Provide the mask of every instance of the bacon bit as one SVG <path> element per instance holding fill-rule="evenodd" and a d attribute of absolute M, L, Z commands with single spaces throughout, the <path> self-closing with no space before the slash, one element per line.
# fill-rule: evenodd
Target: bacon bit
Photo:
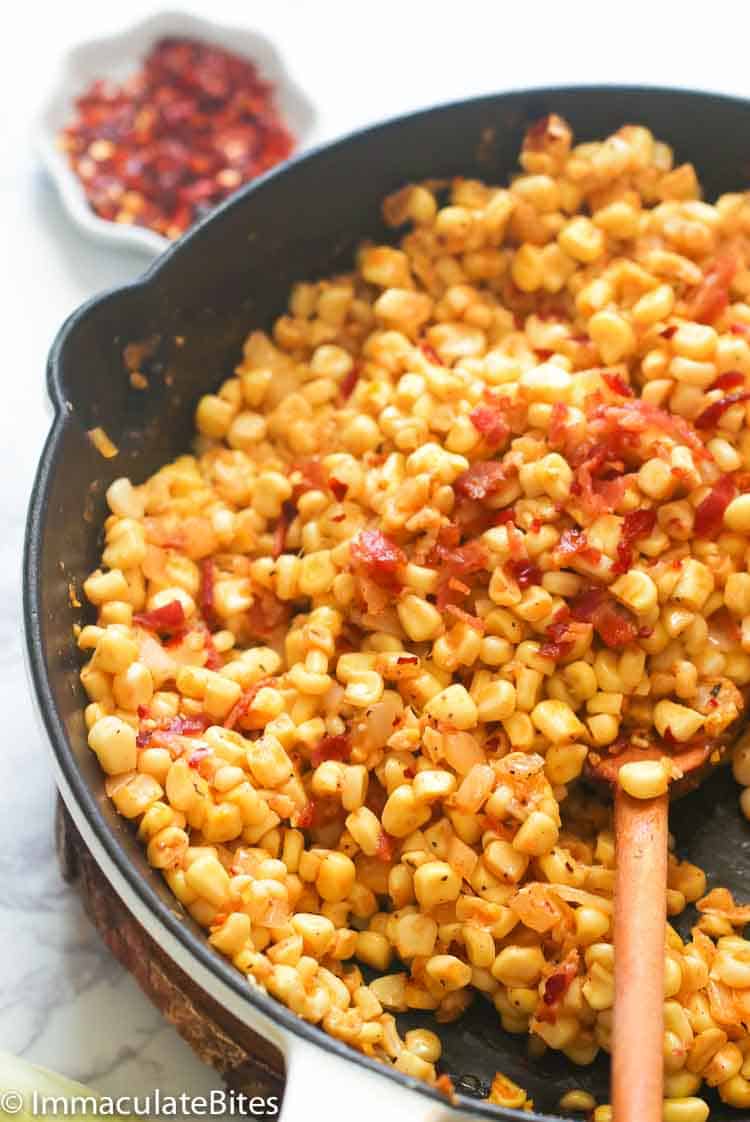
<path fill-rule="evenodd" d="M 223 665 L 221 657 L 214 643 L 210 630 L 206 627 L 204 630 L 204 651 L 206 656 L 205 667 L 211 670 L 217 670 Z"/>
<path fill-rule="evenodd" d="M 312 799 L 307 802 L 305 806 L 298 814 L 296 820 L 296 827 L 302 829 L 308 829 L 313 826 L 316 816 L 316 802 Z"/>
<path fill-rule="evenodd" d="M 316 745 L 311 754 L 310 759 L 311 765 L 316 769 L 324 760 L 333 760 L 344 761 L 350 759 L 351 749 L 351 739 L 346 733 L 333 736 L 326 736 Z"/>
<path fill-rule="evenodd" d="M 133 614 L 133 623 L 153 632 L 172 631 L 183 626 L 185 619 L 184 609 L 180 600 L 174 600 L 160 607 L 146 612 Z"/>
<path fill-rule="evenodd" d="M 642 399 L 635 399 L 616 404 L 596 404 L 588 416 L 589 426 L 599 439 L 604 439 L 615 443 L 618 455 L 623 455 L 626 450 L 637 445 L 638 436 L 651 427 L 658 429 L 689 447 L 694 452 L 703 458 L 710 458 L 704 445 L 691 425 L 684 418 L 668 412 Z"/>
<path fill-rule="evenodd" d="M 442 564 L 449 573 L 450 577 L 459 577 L 468 576 L 484 569 L 488 560 L 488 553 L 484 545 L 478 540 L 473 540 L 459 547 L 449 548 L 440 544 L 436 545 L 430 557 L 431 562 L 435 564 Z"/>
<path fill-rule="evenodd" d="M 437 605 L 439 610 L 443 610 L 456 618 L 456 619 L 465 623 L 483 635 L 485 631 L 485 625 L 482 619 L 477 616 L 465 611 L 457 605 L 449 602 L 441 608 L 439 602 Z"/>
<path fill-rule="evenodd" d="M 138 747 L 146 747 L 155 739 L 178 736 L 194 736 L 202 734 L 211 722 L 206 717 L 176 717 L 161 721 L 153 728 L 139 731 L 136 741 Z"/>
<path fill-rule="evenodd" d="M 449 548 L 453 548 L 459 545 L 461 537 L 461 528 L 456 523 L 448 522 L 441 526 L 438 532 L 437 545 Z"/>
<path fill-rule="evenodd" d="M 555 967 L 553 971 L 546 979 L 540 1005 L 536 1011 L 536 1019 L 542 1022 L 555 1023 L 562 1003 L 573 981 L 577 977 L 579 968 L 579 952 L 574 948 L 565 959 Z"/>
<path fill-rule="evenodd" d="M 393 861 L 395 839 L 385 831 L 381 830 L 378 840 L 375 856 L 381 861 L 389 863 Z"/>
<path fill-rule="evenodd" d="M 693 422 L 696 429 L 703 430 L 716 427 L 725 411 L 734 405 L 745 401 L 750 400 L 750 390 L 738 390 L 718 400 L 713 402 L 704 409 Z"/>
<path fill-rule="evenodd" d="M 611 391 L 621 396 L 631 398 L 634 396 L 631 388 L 620 375 L 615 373 L 603 372 L 601 376 Z"/>
<path fill-rule="evenodd" d="M 239 721 L 246 715 L 252 706 L 257 695 L 260 690 L 271 683 L 273 679 L 269 677 L 266 677 L 261 679 L 248 688 L 241 696 L 232 708 L 223 723 L 223 727 L 230 730 L 234 729 Z"/>
<path fill-rule="evenodd" d="M 593 587 L 576 596 L 570 603 L 570 611 L 574 621 L 591 623 L 606 646 L 615 649 L 622 648 L 635 640 L 639 632 L 630 612 L 616 602 L 604 588 Z"/>
<path fill-rule="evenodd" d="M 627 572 L 631 565 L 634 551 L 633 546 L 636 540 L 643 537 L 647 537 L 652 531 L 656 523 L 656 512 L 652 509 L 642 509 L 625 515 L 617 548 L 617 555 L 612 569 L 613 573 L 618 574 Z"/>
<path fill-rule="evenodd" d="M 489 446 L 496 447 L 504 443 L 510 433 L 510 428 L 502 412 L 488 405 L 478 405 L 469 415 L 471 422 Z"/>
<path fill-rule="evenodd" d="M 295 506 L 300 496 L 312 490 L 319 490 L 324 491 L 328 489 L 329 483 L 327 474 L 319 458 L 314 457 L 294 464 L 291 470 L 301 476 L 300 480 L 294 485 L 292 495 L 292 502 Z"/>
<path fill-rule="evenodd" d="M 350 546 L 350 557 L 355 568 L 363 571 L 370 580 L 383 587 L 393 589 L 399 586 L 398 572 L 407 562 L 407 556 L 401 548 L 379 530 L 361 530 Z"/>
<path fill-rule="evenodd" d="M 745 376 L 740 371 L 728 371 L 718 376 L 711 386 L 709 390 L 729 390 L 745 384 Z"/>
<path fill-rule="evenodd" d="M 296 505 L 291 501 L 286 501 L 282 504 L 282 508 L 275 528 L 272 549 L 272 557 L 275 561 L 284 552 L 288 530 L 297 513 Z"/>
<path fill-rule="evenodd" d="M 735 483 L 730 475 L 723 475 L 697 507 L 695 511 L 694 522 L 694 531 L 697 537 L 711 537 L 722 527 L 724 513 L 735 494 Z"/>
<path fill-rule="evenodd" d="M 421 342 L 419 345 L 419 349 L 427 360 L 432 363 L 437 365 L 444 366 L 445 364 L 440 357 L 432 345 L 426 342 Z"/>
<path fill-rule="evenodd" d="M 217 628 L 214 599 L 215 591 L 216 565 L 209 557 L 201 561 L 200 572 L 199 605 L 201 614 L 209 628 Z"/>
<path fill-rule="evenodd" d="M 569 415 L 568 406 L 561 402 L 556 402 L 552 408 L 548 430 L 548 438 L 551 446 L 555 448 L 564 446 L 568 435 L 567 426 Z"/>
<path fill-rule="evenodd" d="M 337 501 L 341 502 L 345 497 L 348 491 L 348 485 L 342 481 L 332 478 L 329 483 L 330 489 Z"/>
<path fill-rule="evenodd" d="M 348 400 L 355 388 L 361 375 L 362 364 L 356 361 L 351 369 L 342 380 L 339 389 L 341 399 L 344 401 Z"/>
<path fill-rule="evenodd" d="M 494 522 L 495 525 L 504 525 L 512 523 L 515 525 L 515 512 L 514 508 L 507 508 L 498 512 L 495 517 Z"/>
<path fill-rule="evenodd" d="M 660 336 L 668 340 L 672 339 L 676 333 L 678 329 L 677 325 L 669 325 L 660 332 Z"/>
<path fill-rule="evenodd" d="M 704 273 L 704 277 L 688 302 L 688 318 L 704 323 L 712 323 L 729 306 L 729 289 L 739 264 L 733 255 L 726 254 L 717 258 L 711 267 Z"/>
<path fill-rule="evenodd" d="M 245 614 L 245 618 L 249 629 L 253 635 L 263 638 L 268 638 L 287 618 L 289 609 L 287 605 L 278 600 L 272 592 L 265 590 L 254 590 L 254 602 Z"/>
<path fill-rule="evenodd" d="M 542 575 L 541 571 L 537 565 L 527 560 L 512 560 L 507 562 L 505 567 L 506 571 L 515 581 L 521 589 L 525 589 L 533 585 L 540 585 L 542 580 Z"/>
<path fill-rule="evenodd" d="M 480 502 L 500 490 L 506 481 L 507 476 L 505 466 L 498 461 L 483 461 L 474 464 L 456 478 L 454 485 L 454 489 L 458 494 L 470 499 Z"/>
<path fill-rule="evenodd" d="M 194 769 L 198 770 L 201 763 L 203 761 L 212 755 L 212 750 L 207 746 L 201 746 L 193 751 L 188 758 L 188 766 Z"/>
<path fill-rule="evenodd" d="M 139 720 L 143 720 L 150 719 L 150 710 L 148 706 L 144 705 L 139 705 L 137 708 L 137 713 Z"/>
<path fill-rule="evenodd" d="M 601 551 L 588 543 L 586 535 L 583 531 L 574 528 L 570 528 L 563 531 L 554 551 L 559 558 L 564 559 L 574 556 L 578 556 L 592 564 L 597 564 L 601 558 Z"/>

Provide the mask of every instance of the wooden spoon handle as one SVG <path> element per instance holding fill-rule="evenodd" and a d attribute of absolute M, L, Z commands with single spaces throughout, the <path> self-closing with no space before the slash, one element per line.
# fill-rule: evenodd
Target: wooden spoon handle
<path fill-rule="evenodd" d="M 615 891 L 614 943 L 615 947 L 615 995 L 613 1033 L 612 1088 L 613 1115 L 615 1122 L 661 1122 L 663 1107 L 663 1023 L 667 864 L 668 794 L 649 800 L 634 799 L 615 786 L 615 828 L 617 867 Z"/>

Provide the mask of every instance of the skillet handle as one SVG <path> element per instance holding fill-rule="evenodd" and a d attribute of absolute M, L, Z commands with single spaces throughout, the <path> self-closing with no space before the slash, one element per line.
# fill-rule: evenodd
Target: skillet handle
<path fill-rule="evenodd" d="M 319 1118 L 331 1122 L 351 1122 L 360 1117 L 377 1116 L 391 1122 L 470 1122 L 471 1114 L 442 1104 L 410 1087 L 401 1085 L 385 1073 L 381 1075 L 356 1061 L 333 1054 L 299 1037 L 285 1034 L 286 1081 L 281 1112 L 281 1122 L 316 1122 Z"/>

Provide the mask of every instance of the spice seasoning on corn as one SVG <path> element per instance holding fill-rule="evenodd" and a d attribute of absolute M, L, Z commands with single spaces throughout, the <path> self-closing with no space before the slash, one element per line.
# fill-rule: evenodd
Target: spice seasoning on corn
<path fill-rule="evenodd" d="M 84 189 L 89 205 L 101 217 L 114 222 L 148 227 L 168 238 L 175 238 L 244 183 L 268 170 L 291 154 L 294 141 L 275 107 L 273 88 L 261 79 L 253 63 L 217 46 L 190 39 L 169 38 L 157 41 L 143 62 L 142 68 L 119 85 L 97 79 L 76 101 L 76 118 L 60 132 L 59 143 Z"/>
<path fill-rule="evenodd" d="M 83 585 L 99 619 L 79 632 L 90 741 L 120 813 L 136 821 L 150 860 L 220 953 L 295 1012 L 363 1052 L 433 1083 L 438 1078 L 439 1036 L 397 1033 L 395 1013 L 433 1010 L 438 1025 L 458 1018 L 478 994 L 493 1002 L 503 1027 L 584 1065 L 610 1046 L 615 977 L 611 922 L 615 859 L 610 810 L 578 781 L 587 760 L 641 744 L 645 756 L 623 768 L 623 785 L 637 797 L 652 797 L 673 777 L 670 749 L 731 735 L 750 682 L 750 426 L 750 193 L 701 202 L 696 174 L 645 128 L 628 125 L 602 142 L 574 145 L 567 123 L 553 116 L 531 126 L 521 154 L 522 173 L 505 189 L 458 178 L 446 189 L 409 185 L 384 202 L 386 221 L 407 228 L 398 245 L 364 245 L 353 273 L 295 287 L 272 332 L 249 334 L 236 373 L 196 406 L 197 447 L 138 486 L 123 478 L 111 484 L 102 565 Z M 688 941 L 668 927 L 665 950 L 665 1117 L 703 1119 L 702 1080 L 740 1109 L 750 1104 L 750 945 L 739 934 L 750 913 L 695 866 L 669 856 L 668 914 L 697 902 L 700 917 Z M 733 757 L 749 815 L 750 751 L 741 741 Z M 497 1094 L 523 1094 L 501 1080 Z"/>

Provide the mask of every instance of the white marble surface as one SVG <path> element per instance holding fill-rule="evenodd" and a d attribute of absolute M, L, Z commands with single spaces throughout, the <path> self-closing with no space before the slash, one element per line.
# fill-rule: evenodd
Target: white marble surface
<path fill-rule="evenodd" d="M 62 318 L 92 292 L 132 278 L 144 267 L 145 258 L 120 255 L 84 241 L 68 224 L 38 167 L 30 141 L 32 121 L 45 92 L 45 78 L 64 48 L 80 39 L 107 32 L 156 9 L 154 5 L 133 0 L 126 6 L 69 0 L 59 5 L 28 0 L 14 6 L 5 30 L 0 82 L 0 228 L 2 232 L 2 389 L 0 393 L 0 514 L 0 712 L 3 717 L 3 788 L 0 817 L 0 1047 L 89 1082 L 105 1093 L 204 1092 L 219 1083 L 160 1020 L 130 978 L 115 964 L 83 919 L 76 899 L 60 881 L 52 850 L 53 787 L 47 764 L 47 751 L 33 717 L 22 659 L 19 574 L 25 508 L 36 462 L 50 420 L 43 385 L 45 353 Z M 750 95 L 745 34 L 732 34 L 738 6 L 719 0 L 695 16 L 685 4 L 632 2 L 624 8 L 593 3 L 514 5 L 492 0 L 463 3 L 381 0 L 376 5 L 323 1 L 204 2 L 191 5 L 197 13 L 255 26 L 273 38 L 320 111 L 317 140 L 416 106 L 502 88 L 600 81 L 688 85 Z"/>

